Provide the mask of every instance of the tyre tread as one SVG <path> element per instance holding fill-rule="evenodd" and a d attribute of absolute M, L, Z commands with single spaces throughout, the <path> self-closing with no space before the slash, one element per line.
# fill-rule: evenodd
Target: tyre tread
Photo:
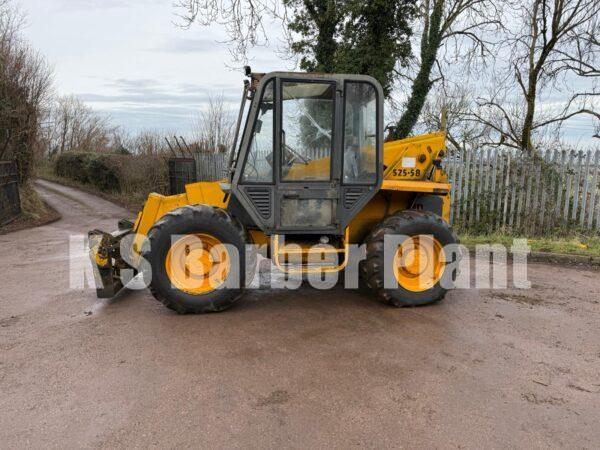
<path fill-rule="evenodd" d="M 147 236 L 150 243 L 149 249 L 145 250 L 142 255 L 146 260 L 151 260 L 151 249 L 155 247 L 165 226 L 173 221 L 187 220 L 196 223 L 202 223 L 209 219 L 211 220 L 215 218 L 223 222 L 223 226 L 235 229 L 241 242 L 248 243 L 248 236 L 246 231 L 239 221 L 230 216 L 225 210 L 211 206 L 197 204 L 199 205 L 187 205 L 171 211 L 162 216 L 151 228 Z M 234 295 L 218 306 L 213 302 L 209 302 L 203 305 L 183 305 L 180 301 L 176 301 L 161 293 L 151 281 L 149 289 L 154 298 L 168 308 L 180 314 L 197 314 L 221 311 L 230 307 L 240 299 L 244 292 L 243 286 L 241 286 L 237 295 Z"/>
<path fill-rule="evenodd" d="M 423 224 L 423 228 L 432 224 L 442 226 L 450 231 L 454 242 L 458 243 L 458 239 L 449 224 L 440 217 L 434 213 L 426 211 L 410 210 L 405 210 L 387 217 L 378 224 L 368 235 L 365 240 L 367 252 L 367 257 L 361 266 L 361 275 L 364 281 L 376 294 L 379 301 L 386 304 L 398 307 L 416 306 L 412 304 L 393 297 L 388 290 L 384 289 L 384 281 L 382 276 L 384 261 L 383 251 L 384 247 L 384 239 L 386 235 L 401 234 L 403 227 L 410 224 L 414 226 L 415 222 Z M 445 289 L 438 298 L 423 304 L 428 304 L 441 301 L 446 295 Z"/>

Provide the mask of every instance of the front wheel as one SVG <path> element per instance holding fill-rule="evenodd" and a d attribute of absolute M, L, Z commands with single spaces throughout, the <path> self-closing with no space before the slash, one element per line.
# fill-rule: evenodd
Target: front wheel
<path fill-rule="evenodd" d="M 367 257 L 361 267 L 361 274 L 364 280 L 383 302 L 397 307 L 426 305 L 443 299 L 455 276 L 455 270 L 447 268 L 447 264 L 456 260 L 456 252 L 447 246 L 458 243 L 458 239 L 447 222 L 434 213 L 414 210 L 407 210 L 395 214 L 385 219 L 370 232 L 366 239 Z M 385 236 L 397 236 L 392 245 L 388 245 L 391 255 L 385 255 Z M 392 267 L 387 267 L 389 279 L 397 286 L 393 288 L 385 284 L 386 270 L 386 263 Z"/>
<path fill-rule="evenodd" d="M 150 289 L 155 298 L 171 309 L 179 313 L 201 313 L 221 311 L 230 307 L 241 297 L 245 281 L 246 254 L 245 250 L 246 238 L 244 228 L 224 210 L 205 205 L 194 205 L 179 208 L 164 215 L 148 232 L 149 247 L 142 256 L 150 263 L 152 276 Z"/>

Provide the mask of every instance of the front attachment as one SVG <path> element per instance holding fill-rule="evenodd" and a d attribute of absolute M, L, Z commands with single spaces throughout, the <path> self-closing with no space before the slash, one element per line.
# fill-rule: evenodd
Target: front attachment
<path fill-rule="evenodd" d="M 131 269 L 132 267 L 124 261 L 121 256 L 120 247 L 121 239 L 126 235 L 130 233 L 130 229 L 121 229 L 112 233 L 104 232 L 100 230 L 93 230 L 88 233 L 90 252 L 90 257 L 93 267 L 95 268 L 94 273 L 97 295 L 98 298 L 110 298 L 116 295 L 123 287 L 120 274 L 120 271 L 125 268 Z"/>

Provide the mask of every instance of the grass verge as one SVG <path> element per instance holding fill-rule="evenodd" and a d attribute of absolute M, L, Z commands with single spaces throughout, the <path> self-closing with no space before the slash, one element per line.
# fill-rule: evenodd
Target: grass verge
<path fill-rule="evenodd" d="M 48 204 L 44 202 L 30 185 L 25 185 L 20 188 L 21 207 L 22 213 L 14 220 L 0 228 L 0 235 L 2 235 L 16 231 L 40 226 L 48 224 L 58 220 L 61 218 L 60 214 Z"/>
<path fill-rule="evenodd" d="M 567 237 L 527 238 L 528 244 L 533 252 L 539 252 L 596 257 L 600 257 L 600 236 L 570 236 Z M 512 245 L 514 239 L 519 238 L 518 236 L 504 235 L 500 234 L 480 235 L 461 234 L 460 237 L 461 244 L 471 247 L 480 244 L 501 244 L 508 247 Z"/>

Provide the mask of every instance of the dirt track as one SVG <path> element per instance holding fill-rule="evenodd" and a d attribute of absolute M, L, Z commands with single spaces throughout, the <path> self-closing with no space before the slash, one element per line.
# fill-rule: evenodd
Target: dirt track
<path fill-rule="evenodd" d="M 92 228 L 114 229 L 117 219 L 129 215 L 118 206 L 74 190 L 45 182 L 39 186 L 44 198 L 58 209 L 64 219 L 49 226 L 0 236 L 0 447 L 33 447 L 261 447 L 468 447 L 597 447 L 600 435 L 600 271 L 530 264 L 531 290 L 480 291 L 462 290 L 451 292 L 442 304 L 424 308 L 394 309 L 379 304 L 364 291 L 317 291 L 308 287 L 292 292 L 269 290 L 252 291 L 238 307 L 224 313 L 201 316 L 178 316 L 154 301 L 148 291 L 130 292 L 110 302 L 97 301 L 93 291 L 68 289 L 68 235 L 85 233 Z"/>

